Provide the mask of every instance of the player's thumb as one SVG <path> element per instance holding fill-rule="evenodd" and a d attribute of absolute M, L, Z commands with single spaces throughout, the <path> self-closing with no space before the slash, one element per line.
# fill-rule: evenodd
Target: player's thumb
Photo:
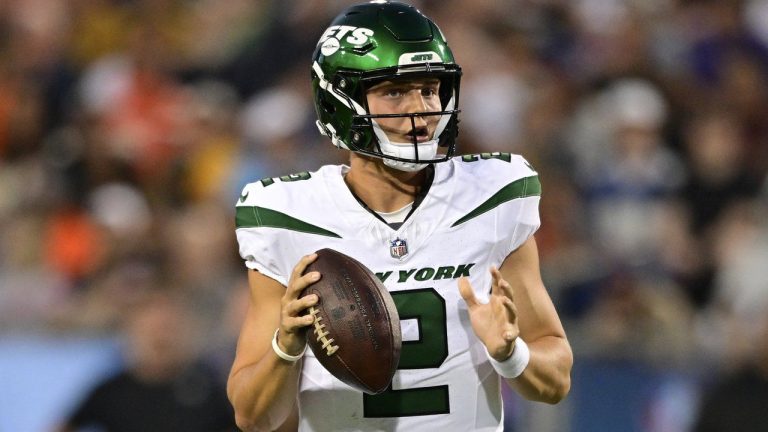
<path fill-rule="evenodd" d="M 458 280 L 458 284 L 459 292 L 461 296 L 469 307 L 471 307 L 477 304 L 477 299 L 475 295 L 471 285 L 468 278 L 462 276 Z"/>

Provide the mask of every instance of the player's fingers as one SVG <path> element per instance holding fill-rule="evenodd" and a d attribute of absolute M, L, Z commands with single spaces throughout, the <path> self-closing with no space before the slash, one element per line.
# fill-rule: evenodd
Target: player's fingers
<path fill-rule="evenodd" d="M 500 294 L 504 295 L 508 298 L 513 302 L 514 302 L 514 291 L 511 285 L 505 279 L 501 279 L 499 283 Z"/>
<path fill-rule="evenodd" d="M 508 353 L 515 336 L 515 327 L 509 322 L 506 309 L 504 297 L 496 296 L 491 298 L 490 303 L 492 310 L 493 318 L 493 323 L 492 338 L 487 340 L 490 345 L 487 346 L 494 357 L 500 357 L 504 358 Z"/>
<path fill-rule="evenodd" d="M 300 353 L 306 345 L 306 333 L 302 330 L 314 322 L 314 318 L 311 314 L 297 317 L 283 317 L 280 326 L 278 333 L 278 344 L 284 352 L 292 355 L 296 355 Z"/>
<path fill-rule="evenodd" d="M 459 292 L 461 296 L 464 300 L 467 305 L 471 308 L 477 305 L 478 302 L 471 285 L 466 277 L 460 277 L 458 281 Z"/>
<path fill-rule="evenodd" d="M 514 301 L 514 293 L 512 287 L 503 277 L 500 271 L 494 267 L 492 267 L 491 272 L 493 279 L 492 290 L 492 294 L 502 296 L 508 297 Z"/>
<path fill-rule="evenodd" d="M 505 297 L 496 297 L 494 300 L 494 312 L 501 319 L 500 329 L 503 339 L 508 343 L 513 341 L 518 336 L 519 332 L 516 326 L 516 322 L 517 312 L 516 307 L 512 301 Z"/>
<path fill-rule="evenodd" d="M 508 319 L 509 323 L 516 323 L 518 315 L 517 309 L 515 303 L 511 299 L 504 297 L 503 303 Z"/>
<path fill-rule="evenodd" d="M 314 316 L 307 310 L 318 303 L 318 297 L 314 294 L 309 295 L 292 301 L 287 302 L 282 309 L 281 326 L 284 332 L 290 334 L 295 333 L 302 328 L 314 323 Z"/>
<path fill-rule="evenodd" d="M 283 297 L 283 306 L 299 298 L 299 297 L 304 289 L 313 283 L 317 282 L 321 277 L 320 272 L 310 272 L 294 280 L 290 281 Z"/>
<path fill-rule="evenodd" d="M 492 296 L 490 300 L 491 305 L 494 316 L 497 317 L 498 322 L 509 322 L 510 319 L 508 306 L 506 297 L 502 296 Z"/>
<path fill-rule="evenodd" d="M 294 268 L 290 277 L 287 289 L 286 296 L 289 299 L 294 299 L 298 297 L 303 289 L 313 283 L 318 281 L 321 277 L 319 272 L 314 271 L 304 274 L 307 266 L 317 258 L 317 254 L 312 254 L 310 255 L 304 256 Z"/>
<path fill-rule="evenodd" d="M 285 311 L 288 316 L 295 316 L 304 315 L 304 311 L 308 308 L 317 304 L 318 302 L 318 296 L 315 294 L 310 294 L 290 302 L 285 306 Z"/>
<path fill-rule="evenodd" d="M 285 334 L 294 334 L 298 333 L 301 329 L 314 323 L 314 316 L 308 313 L 303 315 L 295 316 L 287 316 L 283 318 L 281 325 L 282 332 L 283 330 Z"/>
<path fill-rule="evenodd" d="M 492 277 L 492 281 L 491 294 L 494 295 L 503 295 L 502 291 L 501 293 L 500 283 L 503 279 L 499 270 L 494 266 L 490 267 L 490 272 Z"/>
<path fill-rule="evenodd" d="M 289 280 L 297 280 L 305 273 L 306 267 L 317 259 L 317 253 L 313 253 L 304 256 L 299 260 L 292 270 Z"/>

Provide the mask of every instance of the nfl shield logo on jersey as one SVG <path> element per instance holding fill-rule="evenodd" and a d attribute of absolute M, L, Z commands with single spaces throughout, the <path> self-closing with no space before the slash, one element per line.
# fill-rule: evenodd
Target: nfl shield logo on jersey
<path fill-rule="evenodd" d="M 407 243 L 405 239 L 396 238 L 390 242 L 390 254 L 393 258 L 398 259 L 402 258 L 408 254 Z"/>

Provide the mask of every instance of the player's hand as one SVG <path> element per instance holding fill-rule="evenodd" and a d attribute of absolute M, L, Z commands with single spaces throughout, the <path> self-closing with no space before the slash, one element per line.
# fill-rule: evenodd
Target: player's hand
<path fill-rule="evenodd" d="M 278 337 L 278 345 L 286 354 L 297 355 L 302 352 L 306 344 L 306 337 L 303 328 L 314 323 L 314 316 L 303 313 L 309 307 L 318 303 L 317 295 L 311 294 L 299 299 L 302 291 L 308 286 L 318 281 L 321 277 L 320 273 L 315 271 L 303 274 L 307 266 L 318 258 L 315 253 L 302 257 L 293 269 L 287 287 L 286 291 L 281 300 L 281 308 L 280 325 Z"/>
<path fill-rule="evenodd" d="M 461 277 L 458 282 L 460 293 L 468 307 L 471 324 L 475 333 L 485 346 L 492 357 L 499 361 L 505 360 L 511 356 L 514 349 L 514 343 L 519 334 L 517 311 L 514 302 L 513 291 L 510 285 L 502 276 L 498 269 L 494 267 L 490 269 L 493 278 L 489 303 L 480 303 L 475 295 L 472 287 L 467 278 Z"/>

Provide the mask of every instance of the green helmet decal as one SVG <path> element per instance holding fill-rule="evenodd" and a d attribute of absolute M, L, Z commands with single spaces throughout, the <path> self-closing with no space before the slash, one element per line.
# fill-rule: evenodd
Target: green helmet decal
<path fill-rule="evenodd" d="M 320 38 L 313 55 L 312 80 L 315 107 L 318 118 L 317 124 L 321 133 L 330 137 L 335 146 L 381 158 L 413 163 L 428 163 L 448 160 L 455 153 L 455 139 L 458 132 L 458 101 L 461 70 L 437 25 L 415 8 L 402 3 L 377 0 L 348 8 L 336 17 Z M 435 78 L 440 80 L 441 111 L 409 114 L 397 113 L 372 115 L 367 110 L 366 90 L 376 83 L 410 76 Z M 415 118 L 428 115 L 440 117 L 434 138 L 445 151 L 437 158 L 419 158 L 418 148 L 414 157 L 407 158 L 382 151 L 382 141 L 387 139 L 376 124 L 376 118 L 393 117 Z M 413 146 L 418 147 L 414 138 Z"/>

